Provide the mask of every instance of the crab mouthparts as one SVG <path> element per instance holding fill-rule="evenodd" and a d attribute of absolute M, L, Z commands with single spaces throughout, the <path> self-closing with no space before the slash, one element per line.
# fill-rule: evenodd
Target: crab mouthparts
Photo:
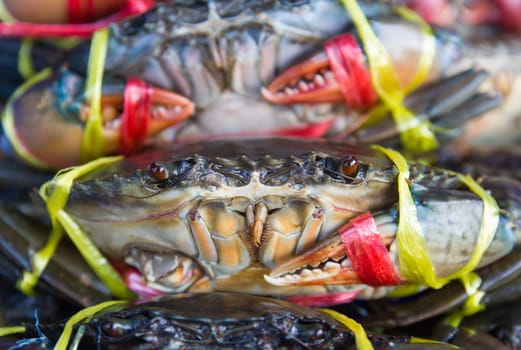
<path fill-rule="evenodd" d="M 340 88 L 331 69 L 329 60 L 325 52 L 322 52 L 301 63 L 293 66 L 275 78 L 267 87 L 262 89 L 262 95 L 268 101 L 275 104 L 317 103 L 338 103 L 344 101 Z"/>
<path fill-rule="evenodd" d="M 325 240 L 314 248 L 299 256 L 289 260 L 273 269 L 270 274 L 264 276 L 265 280 L 272 285 L 281 286 L 329 285 L 342 285 L 365 284 L 353 267 L 350 259 L 346 254 L 344 244 L 339 236 L 335 235 Z M 385 240 L 386 247 L 391 244 L 392 239 Z"/>

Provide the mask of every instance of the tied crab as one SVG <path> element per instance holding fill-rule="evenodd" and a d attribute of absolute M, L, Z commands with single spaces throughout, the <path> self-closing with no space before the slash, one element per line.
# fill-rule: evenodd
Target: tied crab
<path fill-rule="evenodd" d="M 279 300 L 248 295 L 229 293 L 213 293 L 188 295 L 168 296 L 137 304 L 125 303 L 115 303 L 109 304 L 86 319 L 73 325 L 73 336 L 75 349 L 111 348 L 142 349 L 276 349 L 282 348 L 301 349 L 358 349 L 359 341 L 345 325 L 324 312 L 303 307 Z M 65 324 L 37 324 L 26 324 L 23 333 L 14 334 L 4 341 L 3 345 L 19 349 L 49 348 L 67 343 L 61 335 Z M 436 345 L 438 349 L 454 349 L 454 346 L 406 336 L 393 336 L 374 333 L 368 333 L 368 339 L 375 349 L 386 349 L 393 348 L 399 344 L 414 344 L 418 346 L 431 346 Z"/>
<path fill-rule="evenodd" d="M 106 59 L 94 64 L 87 59 L 89 48 L 92 54 L 101 45 L 87 42 L 67 53 L 64 65 L 54 62 L 54 70 L 38 75 L 15 92 L 4 113 L 4 128 L 14 151 L 28 162 L 41 167 L 60 168 L 81 162 L 86 118 L 97 108 L 101 109 L 102 129 L 99 138 L 105 145 L 104 154 L 129 153 L 145 145 L 223 136 L 251 135 L 318 136 L 343 137 L 348 134 L 367 143 L 386 141 L 395 145 L 399 134 L 392 122 L 379 123 L 360 134 L 354 132 L 363 124 L 359 116 L 378 100 L 371 82 L 364 53 L 351 17 L 339 1 L 312 0 L 300 3 L 278 1 L 256 6 L 232 6 L 224 1 L 209 1 L 193 6 L 174 1 L 161 3 L 143 14 L 110 25 L 106 42 Z M 412 89 L 422 82 L 431 82 L 445 75 L 460 55 L 461 48 L 453 36 L 442 31 L 432 33 L 415 20 L 398 16 L 393 6 L 364 1 L 360 6 L 393 61 L 399 83 Z M 477 91 L 487 75 L 483 70 L 470 70 L 441 80 L 436 84 L 412 94 L 405 102 L 407 107 L 438 126 L 444 136 L 451 135 L 468 119 L 497 105 L 500 97 Z M 92 90 L 87 89 L 85 80 L 92 80 L 87 68 L 102 70 L 101 105 L 92 105 Z M 255 114 L 255 118 L 244 118 L 245 109 Z M 432 57 L 432 65 L 422 64 L 426 57 Z M 394 39 L 404 36 L 409 39 L 398 42 Z"/>
<path fill-rule="evenodd" d="M 74 180 L 64 207 L 59 212 L 80 228 L 93 244 L 84 256 L 88 261 L 96 246 L 117 270 L 130 289 L 141 295 L 157 295 L 187 292 L 228 291 L 281 297 L 308 305 L 323 305 L 343 303 L 356 297 L 380 298 L 396 287 L 419 282 L 404 270 L 398 230 L 399 220 L 405 216 L 399 204 L 403 195 L 398 189 L 398 168 L 384 155 L 369 148 L 360 148 L 332 141 L 293 139 L 243 139 L 172 145 L 168 148 L 155 149 L 102 166 Z M 474 258 L 473 250 L 483 251 L 471 269 L 491 264 L 512 252 L 519 239 L 519 184 L 490 179 L 486 184 L 496 195 L 502 207 L 486 247 L 481 245 L 480 225 L 485 219 L 485 201 L 468 189 L 462 177 L 448 171 L 410 163 L 408 179 L 413 201 L 409 209 L 415 209 L 436 278 L 454 276 Z M 14 239 L 2 242 L 2 250 L 10 262 L 28 267 L 21 251 L 35 249 L 23 246 L 23 238 L 18 238 L 17 254 L 13 254 Z M 85 272 L 82 279 L 85 283 L 84 303 L 107 298 L 107 289 L 99 288 Z M 19 229 L 22 213 L 17 214 L 13 205 L 5 205 L 2 222 L 5 233 Z M 58 253 L 48 266 L 64 274 L 71 270 Z M 63 280 L 59 290 L 71 297 L 78 294 L 76 282 Z M 59 184 L 59 176 L 44 186 L 43 195 L 48 198 Z M 369 236 L 374 253 L 369 253 L 358 247 Z M 49 283 L 53 277 L 43 274 L 44 282 Z M 411 250 L 420 255 L 419 248 Z"/>

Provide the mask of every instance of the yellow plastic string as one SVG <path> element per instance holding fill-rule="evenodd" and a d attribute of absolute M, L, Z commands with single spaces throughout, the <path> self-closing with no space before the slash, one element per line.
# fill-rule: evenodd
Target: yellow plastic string
<path fill-rule="evenodd" d="M 63 209 L 66 203 L 74 180 L 104 165 L 120 160 L 122 156 L 100 158 L 80 166 L 65 169 L 57 173 L 55 177 L 41 187 L 39 193 L 46 203 L 48 212 L 52 225 L 52 230 L 49 238 L 45 246 L 35 253 L 31 262 L 32 272 L 25 271 L 21 280 L 18 284 L 21 290 L 28 294 L 32 291 L 43 271 L 52 257 L 64 232 L 67 233 L 86 261 L 114 295 L 123 299 L 130 299 L 133 295 L 126 287 L 118 273 L 114 270 L 108 261 L 77 224 Z"/>
<path fill-rule="evenodd" d="M 28 79 L 34 75 L 35 71 L 33 65 L 32 66 L 31 52 L 33 45 L 33 40 L 30 38 L 24 38 L 21 43 L 21 45 L 18 54 L 18 70 L 20 74 L 24 79 Z"/>
<path fill-rule="evenodd" d="M 99 312 L 112 306 L 127 303 L 127 301 L 108 301 L 89 307 L 85 308 L 81 310 L 70 318 L 66 323 L 64 327 L 63 331 L 54 348 L 54 350 L 67 350 L 67 346 L 73 330 L 74 326 L 78 323 L 84 320 L 88 320 L 94 315 Z"/>
<path fill-rule="evenodd" d="M 355 0 L 341 0 L 345 7 L 350 14 L 361 38 L 369 65 L 369 69 L 371 74 L 373 85 L 378 95 L 391 112 L 395 121 L 398 131 L 399 129 L 402 144 L 405 150 L 412 151 L 426 152 L 436 149 L 438 145 L 435 135 L 430 128 L 429 121 L 419 121 L 412 112 L 403 105 L 403 101 L 406 91 L 402 88 L 389 55 L 374 33 L 368 21 L 363 12 Z M 421 78 L 425 69 L 421 68 L 416 76 Z M 427 63 L 427 59 L 422 59 Z"/>
<path fill-rule="evenodd" d="M 449 325 L 455 328 L 459 326 L 463 318 L 467 317 L 484 310 L 486 306 L 480 303 L 486 293 L 483 291 L 479 290 L 482 281 L 479 275 L 473 272 L 469 272 L 461 278 L 463 284 L 467 295 L 470 296 L 465 301 L 461 309 L 454 311 L 445 318 L 444 322 Z"/>
<path fill-rule="evenodd" d="M 39 250 L 34 253 L 31 262 L 31 272 L 27 271 L 24 271 L 21 278 L 17 284 L 17 288 L 27 295 L 34 295 L 34 289 L 41 275 L 47 266 L 63 236 L 63 230 L 59 227 L 53 224 L 53 228 L 45 245 Z"/>
<path fill-rule="evenodd" d="M 457 174 L 458 178 L 473 192 L 481 198 L 483 203 L 483 210 L 482 219 L 480 227 L 480 232 L 472 256 L 464 267 L 456 273 L 446 278 L 451 279 L 460 277 L 463 274 L 469 273 L 475 269 L 479 263 L 485 251 L 493 240 L 496 231 L 499 223 L 499 218 L 500 210 L 498 205 L 494 198 L 485 190 L 469 175 Z"/>
<path fill-rule="evenodd" d="M 87 78 L 85 90 L 87 99 L 90 103 L 89 115 L 86 123 L 81 150 L 81 159 L 83 163 L 100 157 L 105 154 L 105 141 L 103 135 L 103 122 L 101 112 L 101 94 L 105 61 L 107 50 L 109 36 L 109 32 L 108 28 L 104 28 L 95 32 L 92 38 L 87 71 Z"/>
<path fill-rule="evenodd" d="M 4 1 L 2 0 L 0 0 L 0 21 L 7 23 L 17 22 L 17 19 L 11 15 L 11 14 L 6 7 Z"/>
<path fill-rule="evenodd" d="M 460 349 L 460 347 L 444 342 L 428 339 L 417 337 L 411 336 L 410 339 L 410 343 L 413 344 L 420 344 L 424 343 L 431 344 L 437 344 L 444 345 L 444 349 L 446 347 L 451 347 L 456 349 Z"/>
<path fill-rule="evenodd" d="M 395 287 L 386 294 L 386 297 L 393 298 L 401 298 L 417 294 L 422 290 L 422 286 L 421 285 L 409 284 L 403 284 L 405 285 L 400 285 Z"/>
<path fill-rule="evenodd" d="M 347 328 L 354 333 L 356 342 L 357 350 L 372 350 L 374 349 L 362 325 L 350 318 L 336 311 L 329 309 L 322 308 L 318 310 L 330 316 L 334 319 L 342 324 Z"/>
<path fill-rule="evenodd" d="M 395 164 L 399 171 L 397 176 L 399 199 L 399 218 L 396 238 L 398 247 L 398 255 L 400 266 L 400 275 L 405 280 L 430 286 L 434 288 L 440 288 L 443 284 L 437 279 L 434 267 L 428 253 L 426 241 L 417 217 L 416 205 L 410 191 L 408 182 L 409 174 L 408 164 L 400 153 L 390 149 L 376 145 L 372 147 L 384 154 Z"/>
<path fill-rule="evenodd" d="M 2 336 L 6 336 L 19 333 L 24 333 L 26 330 L 27 329 L 23 326 L 14 326 L 10 327 L 0 327 L 0 337 Z"/>
<path fill-rule="evenodd" d="M 53 38 L 52 41 L 58 48 L 65 49 L 71 49 L 73 48 L 82 42 L 82 40 L 78 38 L 74 37 L 62 37 L 60 38 Z"/>
<path fill-rule="evenodd" d="M 422 39 L 422 47 L 420 53 L 420 57 L 417 69 L 414 76 L 405 89 L 405 93 L 407 94 L 419 87 L 424 82 L 425 82 L 432 68 L 434 62 L 436 49 L 436 40 L 434 34 L 430 25 L 424 21 L 422 17 L 415 12 L 405 7 L 401 6 L 395 9 L 396 13 L 402 17 L 410 21 L 419 25 L 423 34 Z"/>
<path fill-rule="evenodd" d="M 399 152 L 376 145 L 374 149 L 386 155 L 395 165 L 399 169 L 397 178 L 399 199 L 399 216 L 397 234 L 398 255 L 400 266 L 400 273 L 403 279 L 416 283 L 427 285 L 433 288 L 440 288 L 453 279 L 461 279 L 465 286 L 469 295 L 474 295 L 480 283 L 473 272 L 493 238 L 495 234 L 499 220 L 499 208 L 493 198 L 478 184 L 471 177 L 455 173 L 468 188 L 482 198 L 483 206 L 482 220 L 479 234 L 474 251 L 466 265 L 455 273 L 442 278 L 436 276 L 435 269 L 429 256 L 424 236 L 418 221 L 415 203 L 409 188 L 409 171 L 407 162 Z"/>
<path fill-rule="evenodd" d="M 454 311 L 443 321 L 447 324 L 455 328 L 457 328 L 460 324 L 464 318 L 475 314 L 484 310 L 485 306 L 481 302 L 482 298 L 485 296 L 485 292 L 481 291 L 478 291 L 468 297 L 463 305 L 462 309 Z"/>
<path fill-rule="evenodd" d="M 50 77 L 52 71 L 50 68 L 46 68 L 25 82 L 19 87 L 16 90 L 9 99 L 4 109 L 2 117 L 2 125 L 5 133 L 17 155 L 29 164 L 35 167 L 45 169 L 49 168 L 48 165 L 32 155 L 30 151 L 21 143 L 17 135 L 15 125 L 15 118 L 13 104 L 32 86 Z"/>

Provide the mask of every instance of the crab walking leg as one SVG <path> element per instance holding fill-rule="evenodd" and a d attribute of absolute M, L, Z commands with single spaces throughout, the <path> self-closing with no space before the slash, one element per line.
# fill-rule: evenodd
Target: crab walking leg
<path fill-rule="evenodd" d="M 214 244 L 207 226 L 198 211 L 199 208 L 197 206 L 192 209 L 188 215 L 188 222 L 196 244 L 199 250 L 199 258 L 209 263 L 215 263 L 218 259 L 217 250 Z"/>

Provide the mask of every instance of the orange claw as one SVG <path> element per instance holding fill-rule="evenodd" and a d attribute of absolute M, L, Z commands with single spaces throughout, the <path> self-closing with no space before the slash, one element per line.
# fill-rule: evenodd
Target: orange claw
<path fill-rule="evenodd" d="M 297 286 L 310 285 L 340 285 L 361 284 L 363 283 L 346 255 L 344 245 L 339 235 L 335 235 L 320 243 L 305 253 L 289 260 L 282 264 L 277 266 L 271 271 L 269 275 L 264 276 L 266 281 L 271 284 L 281 286 L 286 286 L 293 285 Z M 393 242 L 393 237 L 382 237 L 387 247 Z"/>
<path fill-rule="evenodd" d="M 79 164 L 86 121 L 89 115 L 89 104 L 83 104 L 80 113 L 70 112 L 67 118 L 61 108 L 72 101 L 52 92 L 57 80 L 50 70 L 45 70 L 17 89 L 6 105 L 3 115 L 2 124 L 14 152 L 26 162 L 36 167 L 58 169 Z M 173 92 L 143 83 L 142 85 L 146 90 L 146 104 L 139 104 L 138 117 L 146 120 L 146 128 L 141 128 L 139 123 L 135 124 L 140 132 L 137 142 L 130 136 L 129 140 L 135 149 L 145 143 L 157 142 L 151 139 L 162 131 L 186 120 L 194 111 L 194 104 L 188 99 Z M 122 127 L 124 96 L 121 88 L 115 87 L 117 92 L 105 93 L 101 99 L 102 135 L 105 142 L 104 155 L 121 153 Z M 139 88 L 135 96 L 140 97 Z M 105 90 L 112 89 L 109 85 Z M 65 95 L 71 92 L 66 90 Z"/>
<path fill-rule="evenodd" d="M 321 52 L 301 63 L 291 67 L 274 79 L 267 87 L 262 89 L 262 94 L 264 98 L 270 102 L 277 104 L 310 103 L 337 103 L 345 100 L 331 70 L 329 61 L 325 52 Z"/>
<path fill-rule="evenodd" d="M 193 114 L 195 107 L 192 101 L 178 94 L 168 90 L 147 85 L 148 92 L 150 97 L 150 109 L 147 114 L 148 120 L 146 124 L 146 129 L 144 134 L 144 138 L 151 137 L 166 129 L 185 121 L 189 116 Z M 122 142 L 121 122 L 123 113 L 124 98 L 123 94 L 106 94 L 101 97 L 102 109 L 102 115 L 104 122 L 103 129 L 108 153 L 116 153 L 120 151 L 120 146 Z M 84 120 L 88 115 L 88 107 L 86 107 L 81 115 Z"/>

